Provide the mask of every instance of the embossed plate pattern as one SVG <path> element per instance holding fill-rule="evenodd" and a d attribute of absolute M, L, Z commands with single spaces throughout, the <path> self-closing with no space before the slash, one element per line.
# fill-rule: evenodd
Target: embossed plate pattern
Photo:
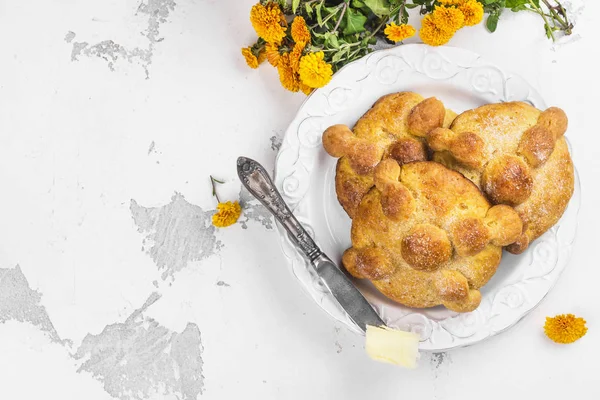
<path fill-rule="evenodd" d="M 336 160 L 326 154 L 321 145 L 321 133 L 330 125 L 341 123 L 351 126 L 382 95 L 400 91 L 414 91 L 425 96 L 436 96 L 457 113 L 488 103 L 518 100 L 528 102 L 543 110 L 546 106 L 540 95 L 521 77 L 506 72 L 470 51 L 449 47 L 434 48 L 423 45 L 404 45 L 387 50 L 378 51 L 348 65 L 336 74 L 329 85 L 313 93 L 303 104 L 288 129 L 276 161 L 275 183 L 299 220 L 307 229 L 325 253 L 340 264 L 343 251 L 349 247 L 351 222 L 337 202 L 334 186 Z M 482 304 L 474 312 L 458 314 L 441 307 L 426 309 L 412 309 L 392 302 L 379 293 L 369 282 L 354 280 L 357 286 L 389 326 L 421 333 L 421 351 L 440 351 L 473 344 L 492 336 L 514 325 L 540 302 L 550 290 L 567 264 L 575 237 L 580 197 L 579 180 L 576 173 L 575 192 L 567 210 L 557 225 L 530 246 L 524 254 L 517 256 L 505 253 L 497 273 L 482 290 Z M 355 331 L 360 332 L 321 284 L 315 272 L 293 247 L 279 225 L 283 250 L 294 274 L 309 296 L 334 318 Z"/>

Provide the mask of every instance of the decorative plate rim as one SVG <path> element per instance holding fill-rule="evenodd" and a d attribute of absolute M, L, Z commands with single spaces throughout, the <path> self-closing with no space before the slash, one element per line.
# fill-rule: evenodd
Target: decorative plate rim
<path fill-rule="evenodd" d="M 311 126 L 311 120 L 333 117 L 344 109 L 344 103 L 360 97 L 362 82 L 376 73 L 379 84 L 393 86 L 402 73 L 416 73 L 435 81 L 447 82 L 456 78 L 468 78 L 472 91 L 491 96 L 491 101 L 503 101 L 520 100 L 529 102 L 539 108 L 546 108 L 545 102 L 536 90 L 518 75 L 506 72 L 477 54 L 468 50 L 447 46 L 435 48 L 420 44 L 408 44 L 374 52 L 345 66 L 337 72 L 326 87 L 316 90 L 304 101 L 287 129 L 275 162 L 274 181 L 284 198 L 301 222 L 314 237 L 314 232 L 300 209 L 304 200 L 311 174 L 310 165 L 319 153 L 321 128 Z M 393 322 L 396 326 L 400 325 L 422 335 L 420 350 L 425 351 L 443 351 L 473 345 L 507 330 L 515 325 L 540 304 L 554 286 L 568 263 L 577 229 L 577 220 L 581 199 L 579 175 L 575 168 L 575 189 L 568 207 L 560 221 L 524 254 L 532 253 L 530 266 L 534 264 L 536 247 L 551 240 L 555 247 L 545 251 L 556 251 L 554 264 L 544 275 L 522 279 L 502 287 L 486 295 L 491 307 L 495 306 L 497 297 L 507 288 L 513 288 L 518 295 L 508 292 L 505 301 L 511 311 L 517 310 L 495 329 L 490 326 L 492 320 L 503 313 L 495 314 L 481 322 L 481 306 L 475 311 L 439 320 L 425 316 L 423 310 L 416 309 Z M 277 224 L 283 252 L 294 275 L 300 282 L 306 294 L 334 319 L 353 331 L 362 334 L 323 286 L 311 265 L 295 250 L 282 226 Z M 528 279 L 543 279 L 547 284 L 536 294 L 534 301 L 527 301 L 527 295 L 517 284 L 527 285 Z M 433 331 L 440 328 L 449 334 L 450 339 L 437 345 L 432 339 Z M 559 231 L 567 224 L 567 237 L 559 242 Z M 385 306 L 375 307 L 386 323 Z M 471 334 L 463 329 L 470 324 L 476 326 Z M 502 83 L 497 87 L 492 86 L 492 79 L 499 79 Z M 510 89 L 519 90 L 515 95 L 511 98 Z M 419 320 L 411 322 L 409 317 L 414 315 Z M 406 87 L 395 91 L 412 89 Z M 398 322 L 408 318 L 406 323 Z M 480 329 L 490 329 L 482 333 Z M 457 326 L 451 327 L 457 321 Z"/>

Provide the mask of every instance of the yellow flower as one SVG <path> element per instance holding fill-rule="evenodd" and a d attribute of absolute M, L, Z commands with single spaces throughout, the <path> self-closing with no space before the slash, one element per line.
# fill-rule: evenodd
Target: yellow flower
<path fill-rule="evenodd" d="M 298 73 L 299 69 L 299 64 L 301 56 L 302 58 L 303 45 L 297 43 L 289 54 L 290 65 L 292 69 L 295 73 Z"/>
<path fill-rule="evenodd" d="M 311 94 L 314 89 L 308 86 L 301 82 L 300 81 L 299 87 L 302 92 L 306 95 L 309 96 L 307 95 Z"/>
<path fill-rule="evenodd" d="M 462 5 L 465 1 L 469 1 L 467 0 L 438 0 L 438 2 L 444 5 L 457 5 L 459 6 Z"/>
<path fill-rule="evenodd" d="M 266 53 L 264 48 L 260 49 L 257 60 L 258 62 L 258 64 L 260 64 L 265 61 L 266 57 Z"/>
<path fill-rule="evenodd" d="M 333 73 L 332 66 L 324 61 L 324 52 L 318 52 L 316 53 L 311 53 L 304 56 L 300 59 L 299 68 L 299 73 L 301 81 L 306 85 L 312 88 L 319 88 L 325 86 L 331 79 Z"/>
<path fill-rule="evenodd" d="M 294 19 L 291 25 L 291 35 L 293 40 L 298 44 L 302 44 L 302 48 L 304 48 L 306 44 L 310 43 L 311 38 L 309 30 L 303 17 L 302 16 L 298 16 L 294 18 Z"/>
<path fill-rule="evenodd" d="M 584 336 L 587 332 L 586 321 L 582 318 L 578 318 L 571 314 L 564 314 L 553 317 L 554 318 L 547 317 L 544 327 L 545 334 L 552 340 L 557 343 L 567 344 L 568 343 L 572 343 Z"/>
<path fill-rule="evenodd" d="M 395 23 L 391 23 L 386 26 L 384 32 L 389 40 L 396 42 L 400 42 L 407 38 L 414 36 L 416 32 L 415 28 L 410 25 L 406 24 L 396 25 Z"/>
<path fill-rule="evenodd" d="M 464 17 L 464 26 L 473 26 L 478 24 L 482 21 L 483 17 L 484 11 L 482 4 L 475 0 L 469 0 L 459 6 L 459 10 L 463 13 Z"/>
<path fill-rule="evenodd" d="M 300 83 L 298 74 L 293 70 L 290 64 L 290 56 L 288 53 L 284 53 L 280 57 L 277 68 L 278 70 L 280 81 L 283 87 L 293 92 L 297 92 L 299 89 L 299 83 Z"/>
<path fill-rule="evenodd" d="M 265 47 L 265 55 L 268 61 L 272 66 L 277 67 L 280 58 L 279 47 L 277 44 L 273 43 L 267 43 Z"/>
<path fill-rule="evenodd" d="M 454 35 L 454 31 L 448 31 L 440 28 L 436 23 L 433 18 L 432 14 L 427 14 L 422 20 L 422 26 L 419 32 L 420 37 L 424 43 L 433 46 L 439 46 L 447 43 L 452 37 Z"/>
<path fill-rule="evenodd" d="M 285 36 L 285 29 L 280 24 L 285 21 L 285 18 L 277 3 L 269 3 L 265 6 L 259 3 L 252 7 L 250 14 L 250 20 L 258 36 L 270 43 L 280 43 Z"/>
<path fill-rule="evenodd" d="M 259 65 L 259 61 L 252 51 L 252 47 L 248 47 L 246 48 L 242 48 L 241 51 L 246 61 L 247 65 L 251 68 L 256 69 Z"/>
<path fill-rule="evenodd" d="M 212 222 L 214 226 L 219 227 L 225 227 L 229 226 L 233 224 L 237 221 L 241 214 L 242 209 L 238 201 L 233 202 L 229 201 L 225 203 L 219 203 L 217 206 L 217 212 L 212 217 Z"/>
<path fill-rule="evenodd" d="M 431 15 L 436 25 L 442 30 L 454 33 L 463 26 L 465 18 L 463 14 L 459 9 L 453 7 L 437 6 Z"/>

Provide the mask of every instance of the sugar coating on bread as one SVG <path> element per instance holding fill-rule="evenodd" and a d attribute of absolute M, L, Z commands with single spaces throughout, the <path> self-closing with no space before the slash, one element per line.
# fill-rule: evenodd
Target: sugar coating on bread
<path fill-rule="evenodd" d="M 378 164 L 374 172 L 375 186 L 365 195 L 356 211 L 352 224 L 352 247 L 343 254 L 343 265 L 354 277 L 371 280 L 377 289 L 389 298 L 411 307 L 430 307 L 442 304 L 451 309 L 460 312 L 473 311 L 482 299 L 479 290 L 495 273 L 501 258 L 502 246 L 512 243 L 522 232 L 521 219 L 512 208 L 504 205 L 492 206 L 475 185 L 460 174 L 434 162 L 417 162 L 401 165 L 394 159 L 385 159 Z"/>
<path fill-rule="evenodd" d="M 383 96 L 360 118 L 352 129 L 345 125 L 335 125 L 328 128 L 323 134 L 322 140 L 324 148 L 331 156 L 339 158 L 336 169 L 336 192 L 340 203 L 349 216 L 353 217 L 364 195 L 374 186 L 373 171 L 381 160 L 391 158 L 402 164 L 417 161 L 423 161 L 429 159 L 429 153 L 424 140 L 431 130 L 440 127 L 449 126 L 456 114 L 446 109 L 440 101 L 433 97 L 426 99 L 418 94 L 410 92 L 401 92 Z"/>
<path fill-rule="evenodd" d="M 560 109 L 552 106 L 543 112 L 524 102 L 508 102 L 487 105 L 462 113 L 455 118 L 449 129 L 438 128 L 430 132 L 426 141 L 434 152 L 433 159 L 461 173 L 479 187 L 494 204 L 504 204 L 514 207 L 524 223 L 524 231 L 517 241 L 506 248 L 512 253 L 521 253 L 537 238 L 555 224 L 562 215 L 574 190 L 574 170 L 564 136 L 568 124 L 567 115 Z"/>

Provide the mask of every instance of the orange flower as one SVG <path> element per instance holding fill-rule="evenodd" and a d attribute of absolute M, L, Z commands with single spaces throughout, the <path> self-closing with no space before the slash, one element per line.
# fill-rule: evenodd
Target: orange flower
<path fill-rule="evenodd" d="M 408 38 L 413 36 L 416 32 L 415 28 L 408 24 L 396 25 L 395 23 L 391 23 L 386 26 L 384 32 L 389 40 L 396 42 L 400 42 Z"/>
<path fill-rule="evenodd" d="M 438 0 L 438 2 L 444 5 L 455 5 L 459 6 L 463 4 L 463 3 L 468 0 Z"/>
<path fill-rule="evenodd" d="M 217 206 L 217 212 L 212 217 L 212 222 L 214 226 L 219 227 L 226 227 L 234 224 L 239 219 L 242 210 L 240 205 L 238 201 L 233 202 L 229 201 L 225 203 L 219 203 Z"/>
<path fill-rule="evenodd" d="M 252 47 L 246 47 L 248 48 L 243 48 L 242 47 L 241 52 L 244 57 L 246 62 L 249 67 L 254 69 L 258 68 L 258 67 L 260 63 L 257 57 L 253 54 Z"/>
<path fill-rule="evenodd" d="M 294 19 L 291 25 L 291 35 L 293 40 L 298 44 L 302 44 L 302 49 L 311 41 L 311 37 L 310 32 L 303 17 L 302 16 L 298 16 L 294 18 Z"/>
<path fill-rule="evenodd" d="M 482 21 L 483 17 L 484 11 L 482 4 L 475 0 L 469 0 L 459 6 L 459 10 L 463 13 L 464 17 L 464 26 L 473 26 L 478 24 Z"/>
<path fill-rule="evenodd" d="M 279 47 L 277 44 L 273 43 L 267 43 L 265 47 L 265 54 L 268 61 L 271 65 L 275 67 L 278 65 L 280 57 Z"/>
<path fill-rule="evenodd" d="M 311 94 L 314 89 L 308 86 L 301 82 L 300 81 L 299 87 L 301 92 L 302 91 L 307 96 Z"/>
<path fill-rule="evenodd" d="M 552 340 L 557 343 L 565 344 L 572 343 L 584 336 L 587 332 L 586 321 L 582 318 L 577 318 L 572 314 L 566 314 L 558 315 L 552 318 L 547 317 L 544 327 L 545 334 Z"/>
<path fill-rule="evenodd" d="M 333 72 L 331 65 L 324 61 L 324 53 L 322 52 L 310 53 L 302 57 L 299 64 L 299 73 L 302 83 L 312 88 L 319 88 L 325 86 L 331 80 Z"/>
<path fill-rule="evenodd" d="M 302 44 L 296 43 L 292 51 L 289 55 L 290 65 L 292 69 L 295 73 L 298 73 L 299 69 L 299 64 L 303 49 L 304 46 Z"/>
<path fill-rule="evenodd" d="M 285 18 L 277 3 L 269 3 L 265 6 L 259 3 L 252 7 L 250 14 L 250 20 L 257 34 L 268 43 L 280 43 L 285 36 L 285 30 L 281 23 L 285 22 Z"/>
<path fill-rule="evenodd" d="M 300 81 L 298 75 L 292 68 L 290 64 L 290 56 L 287 52 L 281 55 L 277 68 L 279 75 L 280 81 L 283 87 L 293 92 L 297 92 L 299 89 L 299 85 Z"/>
<path fill-rule="evenodd" d="M 452 7 L 436 6 L 434 10 L 431 15 L 436 25 L 442 30 L 454 33 L 455 32 L 462 27 L 463 27 L 465 18 L 463 14 L 459 9 Z"/>
<path fill-rule="evenodd" d="M 450 31 L 443 29 L 438 25 L 436 23 L 431 13 L 422 18 L 422 26 L 419 32 L 420 37 L 424 43 L 433 46 L 439 46 L 447 43 L 454 35 L 454 31 Z"/>
<path fill-rule="evenodd" d="M 260 64 L 266 60 L 266 53 L 264 48 L 260 49 L 257 59 L 258 63 Z"/>

